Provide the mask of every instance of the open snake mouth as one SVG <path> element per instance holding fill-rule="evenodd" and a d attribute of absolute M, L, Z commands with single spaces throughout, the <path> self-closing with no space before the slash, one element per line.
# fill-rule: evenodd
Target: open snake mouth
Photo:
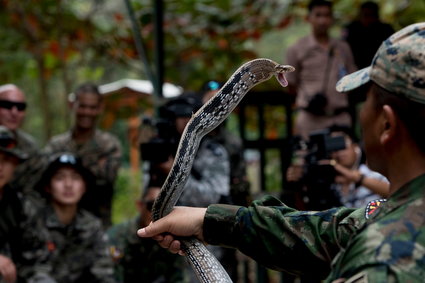
<path fill-rule="evenodd" d="M 278 65 L 276 68 L 277 73 L 276 76 L 277 79 L 280 84 L 284 87 L 288 86 L 288 82 L 285 76 L 286 73 L 295 71 L 295 68 L 289 65 Z"/>

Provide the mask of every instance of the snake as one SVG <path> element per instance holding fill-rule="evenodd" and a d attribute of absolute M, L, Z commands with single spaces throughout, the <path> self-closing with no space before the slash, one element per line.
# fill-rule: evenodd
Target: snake
<path fill-rule="evenodd" d="M 160 192 L 154 203 L 152 210 L 152 220 L 156 221 L 170 213 L 176 204 L 183 191 L 191 170 L 201 139 L 225 120 L 240 102 L 250 89 L 260 83 L 269 80 L 273 75 L 284 88 L 288 85 L 285 74 L 296 69 L 289 65 L 282 65 L 277 63 L 272 60 L 264 58 L 260 58 L 246 62 L 236 70 L 220 90 L 203 105 L 197 112 L 193 114 L 186 126 L 181 136 L 174 160 L 173 164 L 167 177 L 161 188 Z M 185 238 L 180 240 L 182 244 L 182 249 L 186 255 L 188 260 L 200 282 L 206 283 L 219 282 L 227 283 L 232 281 L 220 262 L 215 258 L 202 242 L 194 238 Z"/>

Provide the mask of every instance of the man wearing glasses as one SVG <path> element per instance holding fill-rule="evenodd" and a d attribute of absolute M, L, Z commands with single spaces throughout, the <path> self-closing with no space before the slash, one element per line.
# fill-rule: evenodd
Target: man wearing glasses
<path fill-rule="evenodd" d="M 26 110 L 27 105 L 25 95 L 16 85 L 11 84 L 8 84 L 0 86 L 0 125 L 4 126 L 16 134 L 17 144 L 23 149 L 30 155 L 34 154 L 38 149 L 37 143 L 34 138 L 20 129 L 25 118 Z"/>
<path fill-rule="evenodd" d="M 11 184 L 14 187 L 18 188 L 23 191 L 28 192 L 32 186 L 32 180 L 35 167 L 31 165 L 35 162 L 39 147 L 36 141 L 32 136 L 20 129 L 25 117 L 27 104 L 24 92 L 15 85 L 13 84 L 0 85 L 0 124 L 13 132 L 16 138 L 17 146 L 30 157 L 26 161 L 21 163 L 16 169 Z"/>

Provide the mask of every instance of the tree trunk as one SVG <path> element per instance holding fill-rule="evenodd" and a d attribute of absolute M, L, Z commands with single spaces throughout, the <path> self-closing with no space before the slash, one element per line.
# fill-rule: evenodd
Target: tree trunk
<path fill-rule="evenodd" d="M 46 74 L 46 70 L 42 54 L 38 54 L 35 59 L 37 63 L 38 69 L 39 90 L 40 90 L 39 96 L 40 100 L 40 107 L 42 112 L 44 124 L 43 131 L 44 131 L 43 135 L 44 143 L 51 137 L 52 131 L 52 117 L 50 109 L 48 90 L 47 83 L 47 79 L 45 75 Z"/>

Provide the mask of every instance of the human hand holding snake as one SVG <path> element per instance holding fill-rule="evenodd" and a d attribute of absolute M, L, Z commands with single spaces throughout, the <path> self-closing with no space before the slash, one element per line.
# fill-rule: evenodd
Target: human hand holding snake
<path fill-rule="evenodd" d="M 190 173 L 201 138 L 214 129 L 223 122 L 239 103 L 242 99 L 254 86 L 275 76 L 280 84 L 285 88 L 288 84 L 284 74 L 294 71 L 294 67 L 287 65 L 281 65 L 269 59 L 255 59 L 244 64 L 237 70 L 219 91 L 196 112 L 186 126 L 181 138 L 173 165 L 169 174 L 153 207 L 152 216 L 154 221 L 166 216 L 172 211 L 180 196 Z M 187 256 L 198 277 L 201 282 L 232 282 L 225 270 L 218 261 L 197 238 L 183 239 L 179 242 L 175 242 L 173 236 L 166 236 L 156 235 L 155 238 L 161 242 L 163 246 L 170 248 L 174 251 L 178 249 L 172 243 L 182 243 L 182 249 Z M 155 235 L 155 231 L 164 232 L 173 232 L 172 226 L 181 224 L 172 222 L 162 221 L 154 225 L 155 229 L 148 228 L 139 230 L 139 235 L 143 237 L 151 237 Z M 196 231 L 190 231 L 179 236 L 196 236 Z"/>

